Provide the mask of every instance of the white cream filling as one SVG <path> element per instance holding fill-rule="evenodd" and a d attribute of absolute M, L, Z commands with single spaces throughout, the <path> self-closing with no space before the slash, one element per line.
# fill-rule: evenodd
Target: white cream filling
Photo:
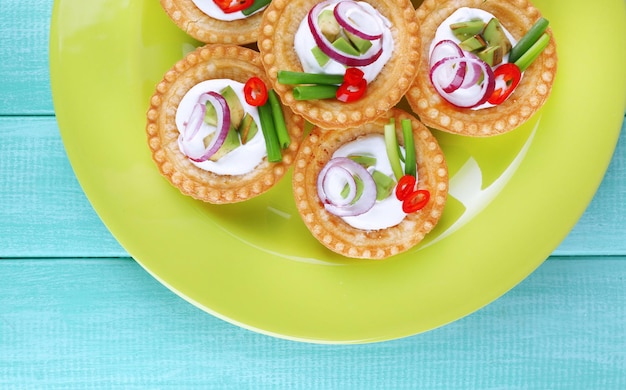
<path fill-rule="evenodd" d="M 450 40 L 458 44 L 461 42 L 453 33 L 450 27 L 451 24 L 479 19 L 486 23 L 496 16 L 486 11 L 479 9 L 464 7 L 458 9 L 442 22 L 438 28 L 434 39 L 431 43 L 429 53 L 431 53 L 435 45 L 442 40 Z M 502 24 L 501 26 L 505 34 L 513 46 L 518 42 L 506 29 Z M 487 102 L 479 106 L 471 108 L 472 110 L 476 110 L 493 107 L 495 106 Z M 508 63 L 509 54 L 507 53 L 503 58 L 502 63 Z M 475 93 L 475 89 L 468 89 L 466 93 Z M 457 93 L 461 93 L 464 91 L 460 89 L 454 92 Z"/>
<path fill-rule="evenodd" d="M 343 75 L 346 69 L 345 65 L 331 59 L 322 67 L 319 64 L 311 50 L 317 46 L 309 27 L 306 16 L 301 22 L 295 36 L 294 47 L 302 65 L 304 72 L 313 73 L 336 74 Z M 372 82 L 382 70 L 391 57 L 394 49 L 393 37 L 391 31 L 391 22 L 382 15 L 369 4 L 364 2 L 357 2 L 372 14 L 379 24 L 380 31 L 383 31 L 383 37 L 375 41 L 369 51 L 373 51 L 380 47 L 382 41 L 382 53 L 378 59 L 370 65 L 359 67 L 364 73 L 364 77 L 368 83 Z M 332 10 L 340 0 L 333 0 L 332 4 L 324 8 Z"/>
<path fill-rule="evenodd" d="M 402 210 L 402 202 L 397 199 L 394 191 L 390 196 L 383 200 L 377 201 L 373 207 L 365 213 L 357 216 L 342 217 L 342 219 L 352 227 L 363 230 L 379 230 L 388 228 L 399 224 L 407 216 Z M 376 164 L 367 170 L 371 172 L 375 169 L 389 176 L 393 177 L 393 173 L 386 150 L 384 136 L 379 134 L 374 134 L 360 137 L 353 141 L 343 145 L 334 152 L 332 157 L 347 157 L 351 155 L 365 155 L 374 157 L 376 160 Z M 343 188 L 335 188 L 340 193 Z M 400 147 L 403 154 L 405 149 Z"/>
<path fill-rule="evenodd" d="M 210 0 L 192 0 L 195 6 L 207 15 L 215 19 L 225 21 L 230 21 L 244 19 L 251 15 L 245 16 L 242 11 L 239 11 L 231 13 L 225 13 L 214 1 Z M 265 7 L 255 12 L 261 12 Z"/>
<path fill-rule="evenodd" d="M 196 166 L 207 171 L 222 175 L 242 175 L 253 171 L 263 160 L 267 155 L 265 141 L 261 130 L 259 117 L 257 108 L 246 103 L 243 91 L 244 84 L 228 79 L 215 79 L 201 82 L 190 89 L 183 97 L 177 109 L 175 121 L 178 130 L 182 133 L 194 107 L 202 93 L 212 91 L 219 92 L 230 85 L 239 98 L 245 112 L 252 116 L 258 127 L 257 133 L 247 143 L 236 148 L 216 161 L 191 162 Z M 216 131 L 216 127 L 203 123 L 198 133 L 188 144 L 192 150 L 204 150 L 204 144 L 203 139 L 208 135 Z"/>

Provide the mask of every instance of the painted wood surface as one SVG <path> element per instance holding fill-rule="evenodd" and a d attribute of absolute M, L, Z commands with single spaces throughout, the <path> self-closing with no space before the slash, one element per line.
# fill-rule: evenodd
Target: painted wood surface
<path fill-rule="evenodd" d="M 609 169 L 593 201 L 571 233 L 538 270 L 502 298 L 466 318 L 427 333 L 393 341 L 361 346 L 328 346 L 297 343 L 255 334 L 210 316 L 168 291 L 132 260 L 103 225 L 82 192 L 64 152 L 54 114 L 48 74 L 48 37 L 52 0 L 3 0 L 0 15 L 0 389 L 173 388 L 361 389 L 365 388 L 480 389 L 626 389 L 626 155 L 625 126 Z"/>

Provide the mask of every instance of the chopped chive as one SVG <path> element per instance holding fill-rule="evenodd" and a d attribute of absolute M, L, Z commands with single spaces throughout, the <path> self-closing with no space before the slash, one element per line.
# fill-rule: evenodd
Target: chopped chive
<path fill-rule="evenodd" d="M 258 107 L 258 111 L 261 123 L 261 129 L 265 140 L 268 159 L 269 162 L 278 162 L 282 161 L 282 156 L 280 146 L 273 121 L 272 111 L 270 105 L 266 102 L 265 104 Z"/>
<path fill-rule="evenodd" d="M 416 176 L 416 153 L 414 141 L 412 125 L 410 119 L 403 119 L 401 123 L 402 127 L 404 142 L 405 149 L 406 153 L 405 162 L 405 174 L 407 175 Z"/>
<path fill-rule="evenodd" d="M 254 0 L 253 4 L 249 7 L 245 9 L 242 10 L 243 15 L 248 16 L 252 14 L 262 8 L 268 5 L 271 1 L 272 0 Z"/>
<path fill-rule="evenodd" d="M 384 135 L 387 153 L 392 170 L 397 181 L 403 176 L 403 171 L 402 169 L 398 152 L 398 144 L 395 127 L 395 121 L 392 117 L 389 124 L 384 125 Z"/>
<path fill-rule="evenodd" d="M 354 204 L 354 202 L 358 201 L 361 196 L 363 192 L 364 186 L 364 184 L 362 180 L 359 176 L 353 176 L 356 186 L 356 193 L 354 198 L 351 204 Z M 349 194 L 350 190 L 349 186 L 347 183 L 343 188 L 340 194 L 345 200 Z"/>
<path fill-rule="evenodd" d="M 339 75 L 323 74 L 299 72 L 287 71 L 282 70 L 278 71 L 277 78 L 278 82 L 282 84 L 292 85 L 305 84 L 339 85 L 343 83 L 344 75 Z"/>
<path fill-rule="evenodd" d="M 380 201 L 385 199 L 390 196 L 392 192 L 396 185 L 395 180 L 383 173 L 377 170 L 372 171 L 372 176 L 376 185 L 376 189 L 377 193 L 376 199 Z"/>
<path fill-rule="evenodd" d="M 541 53 L 548 45 L 550 41 L 550 36 L 548 33 L 544 33 L 514 64 L 517 65 L 521 72 L 524 72 Z"/>
<path fill-rule="evenodd" d="M 296 100 L 313 100 L 335 98 L 337 91 L 339 87 L 331 85 L 300 85 L 293 88 L 293 95 Z"/>
<path fill-rule="evenodd" d="M 509 57 L 508 61 L 514 63 L 518 61 L 530 48 L 539 38 L 544 32 L 548 26 L 549 21 L 542 17 L 536 21 L 532 27 L 529 30 L 517 43 L 511 50 L 509 53 Z"/>
<path fill-rule="evenodd" d="M 367 168 L 376 164 L 376 158 L 372 156 L 364 155 L 349 155 L 348 158 Z"/>
<path fill-rule="evenodd" d="M 282 108 L 280 102 L 276 93 L 272 88 L 268 92 L 268 99 L 270 103 L 275 130 L 279 141 L 280 146 L 284 149 L 288 147 L 291 142 L 289 134 L 287 130 Z"/>

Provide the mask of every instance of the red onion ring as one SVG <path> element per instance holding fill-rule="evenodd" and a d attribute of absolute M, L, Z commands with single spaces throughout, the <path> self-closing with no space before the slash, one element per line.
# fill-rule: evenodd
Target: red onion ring
<path fill-rule="evenodd" d="M 445 39 L 438 42 L 433 48 L 430 55 L 429 64 L 431 68 L 435 65 L 434 64 L 445 58 L 453 58 L 464 57 L 464 52 L 454 41 Z"/>
<path fill-rule="evenodd" d="M 374 205 L 376 201 L 376 185 L 370 173 L 364 167 L 352 160 L 346 157 L 337 157 L 330 160 L 321 170 L 317 180 L 317 185 L 318 195 L 326 210 L 334 215 L 342 217 L 347 216 L 355 216 L 360 215 L 370 210 Z M 344 199 L 340 194 L 332 194 L 329 182 L 332 176 L 345 178 L 346 173 L 351 178 L 345 181 L 350 186 L 349 182 L 355 180 L 353 176 L 359 177 L 363 184 L 363 189 L 360 197 L 356 200 L 356 182 L 354 190 L 350 189 L 350 194 Z"/>
<path fill-rule="evenodd" d="M 431 67 L 430 72 L 430 79 L 432 84 L 439 94 L 448 102 L 460 108 L 471 108 L 479 106 L 485 103 L 492 94 L 495 87 L 495 83 L 493 71 L 490 66 L 483 61 L 477 58 L 464 57 L 446 58 L 440 60 Z M 446 92 L 446 88 L 450 90 L 449 85 L 440 81 L 445 80 L 452 71 L 455 67 L 460 67 L 462 63 L 472 66 L 478 66 L 480 69 L 480 75 L 484 75 L 484 79 L 482 83 L 469 86 L 463 89 L 457 88 L 450 92 Z M 462 79 L 460 86 L 464 84 Z"/>
<path fill-rule="evenodd" d="M 307 19 L 310 30 L 316 44 L 322 52 L 335 61 L 343 64 L 347 66 L 366 66 L 371 64 L 377 60 L 382 54 L 382 45 L 380 45 L 379 49 L 370 55 L 356 56 L 341 52 L 334 48 L 332 44 L 322 33 L 318 23 L 318 16 L 325 7 L 336 2 L 336 0 L 328 0 L 317 4 L 310 10 L 307 16 Z"/>
<path fill-rule="evenodd" d="M 197 162 L 202 162 L 208 160 L 222 146 L 230 128 L 230 110 L 225 98 L 218 93 L 211 91 L 201 95 L 193 109 L 184 131 L 179 135 L 179 145 L 181 145 L 183 153 L 191 160 Z M 188 143 L 193 140 L 201 127 L 206 111 L 206 103 L 208 102 L 215 108 L 217 119 L 216 133 L 207 147 L 199 152 L 191 149 Z"/>
<path fill-rule="evenodd" d="M 369 11 L 359 4 L 353 1 L 340 1 L 335 7 L 333 12 L 335 17 L 340 26 L 350 33 L 360 38 L 371 41 L 382 38 L 383 33 L 374 15 L 368 12 Z"/>

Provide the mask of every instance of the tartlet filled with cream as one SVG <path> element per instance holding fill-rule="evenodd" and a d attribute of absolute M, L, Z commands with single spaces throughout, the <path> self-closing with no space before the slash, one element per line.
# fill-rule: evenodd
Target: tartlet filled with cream
<path fill-rule="evenodd" d="M 172 67 L 163 77 L 150 101 L 146 130 L 153 159 L 164 176 L 184 194 L 214 204 L 241 202 L 266 192 L 284 176 L 292 163 L 301 141 L 304 121 L 282 105 L 274 91 L 267 88 L 268 83 L 256 51 L 236 45 L 206 45 L 190 53 Z"/>
<path fill-rule="evenodd" d="M 317 127 L 305 138 L 295 159 L 292 185 L 297 208 L 305 224 L 315 238 L 332 251 L 350 258 L 382 259 L 404 252 L 418 244 L 437 224 L 442 214 L 447 199 L 448 183 L 448 171 L 444 155 L 437 141 L 427 128 L 411 115 L 399 109 L 393 108 L 384 115 L 371 122 L 340 131 L 330 131 Z"/>
<path fill-rule="evenodd" d="M 286 105 L 312 123 L 325 129 L 345 129 L 376 119 L 400 101 L 414 79 L 420 59 L 420 49 L 419 28 L 412 3 L 408 0 L 393 1 L 389 0 L 327 0 L 323 1 L 307 0 L 273 0 L 264 13 L 258 43 L 262 61 L 273 87 Z"/>
<path fill-rule="evenodd" d="M 256 42 L 258 35 L 258 31 L 263 12 L 271 0 L 160 0 L 161 5 L 173 22 L 180 28 L 192 37 L 204 43 L 216 43 L 241 45 Z"/>
<path fill-rule="evenodd" d="M 528 0 L 520 0 L 512 2 L 496 2 L 477 0 L 446 1 L 442 0 L 427 0 L 416 10 L 422 32 L 422 62 L 417 76 L 406 96 L 411 108 L 427 126 L 453 133 L 471 136 L 492 136 L 510 131 L 520 126 L 544 105 L 550 94 L 556 74 L 557 64 L 556 45 L 547 21 Z"/>

